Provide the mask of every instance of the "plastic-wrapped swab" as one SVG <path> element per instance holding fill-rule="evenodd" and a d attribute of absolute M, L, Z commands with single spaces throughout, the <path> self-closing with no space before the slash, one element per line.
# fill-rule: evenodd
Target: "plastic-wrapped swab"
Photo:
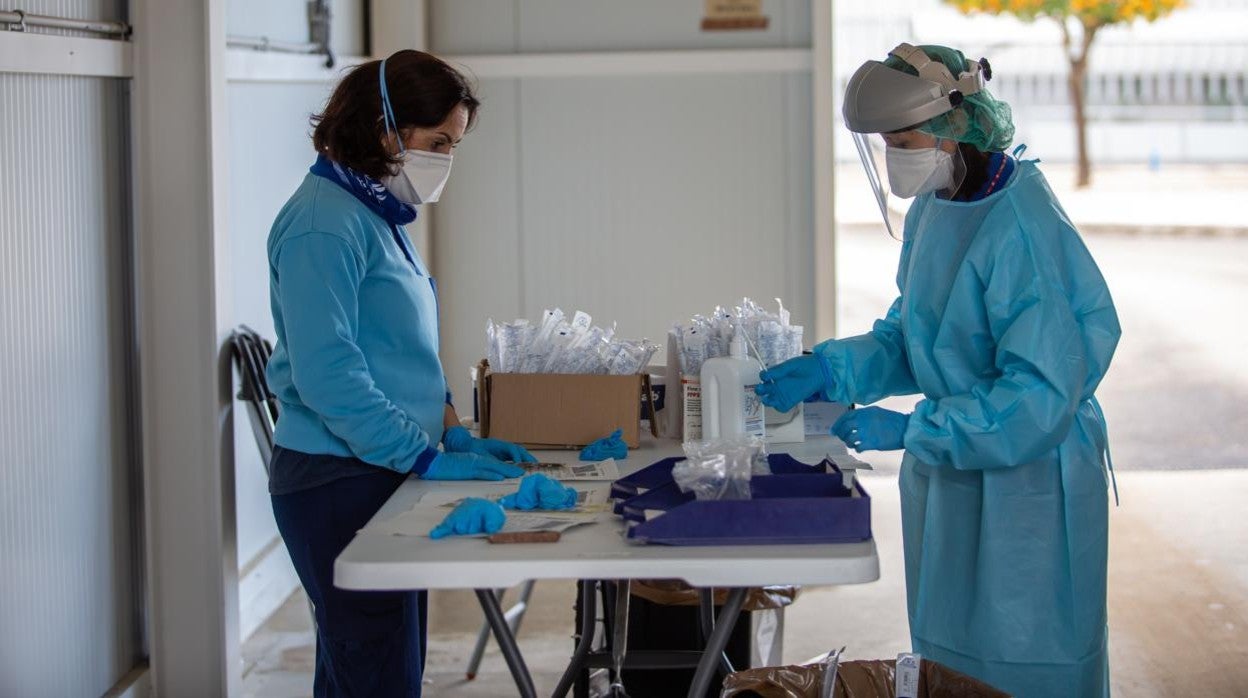
<path fill-rule="evenodd" d="M 560 308 L 544 311 L 541 323 L 535 324 L 524 319 L 502 324 L 489 321 L 486 328 L 487 344 L 487 358 L 495 372 L 609 374 L 634 374 L 643 371 L 659 346 L 647 340 L 630 340 L 614 339 L 614 324 L 606 329 L 593 325 L 590 314 L 577 311 L 569 322 Z"/>
<path fill-rule="evenodd" d="M 708 358 L 727 355 L 732 335 L 738 325 L 744 329 L 751 354 L 768 367 L 802 354 L 803 328 L 790 324 L 791 315 L 780 300 L 776 299 L 779 310 L 775 313 L 768 311 L 749 298 L 745 299 L 730 312 L 722 306 L 716 307 L 709 317 L 695 315 L 687 325 L 676 325 L 672 331 L 676 338 L 676 348 L 679 353 L 678 362 L 683 376 L 695 376 L 699 374 L 702 362 Z"/>

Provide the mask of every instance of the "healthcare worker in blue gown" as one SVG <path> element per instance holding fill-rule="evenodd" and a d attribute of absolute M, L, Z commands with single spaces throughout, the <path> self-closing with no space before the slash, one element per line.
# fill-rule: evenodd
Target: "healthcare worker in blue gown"
<path fill-rule="evenodd" d="M 790 360 L 764 373 L 758 392 L 766 403 L 782 411 L 809 397 L 867 405 L 894 395 L 922 394 L 911 415 L 871 406 L 853 410 L 835 424 L 832 432 L 859 450 L 905 450 L 900 482 L 909 623 L 914 651 L 1018 696 L 1055 698 L 1108 695 L 1106 591 L 1109 462 L 1106 427 L 1094 394 L 1113 356 L 1121 329 L 1103 276 L 1034 162 L 1007 156 L 1014 130 L 1009 108 L 986 90 L 992 67 L 946 47 L 902 45 L 884 61 L 867 61 L 845 88 L 844 118 L 877 185 L 871 150 L 882 139 L 889 187 L 898 196 L 915 198 L 905 218 L 897 280 L 899 297 L 868 334 L 818 344 L 812 354 Z"/>
<path fill-rule="evenodd" d="M 323 112 L 313 118 L 316 160 L 273 224 L 268 242 L 271 300 L 277 343 L 266 374 L 280 404 L 269 486 L 277 524 L 315 613 L 316 641 L 315 696 L 420 696 L 425 653 L 426 592 L 349 592 L 333 586 L 333 560 L 406 478 L 500 480 L 524 474 L 513 462 L 534 460 L 523 448 L 505 442 L 473 438 L 459 423 L 439 358 L 437 287 L 419 254 L 409 243 L 403 226 L 415 220 L 420 205 L 437 201 L 451 169 L 452 151 L 473 122 L 479 102 L 462 76 L 435 56 L 409 50 L 356 67 L 339 82 Z"/>

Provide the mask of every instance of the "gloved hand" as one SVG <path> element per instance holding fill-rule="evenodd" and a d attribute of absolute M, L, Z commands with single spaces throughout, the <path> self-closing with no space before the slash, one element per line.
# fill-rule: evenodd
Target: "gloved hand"
<path fill-rule="evenodd" d="M 760 383 L 755 387 L 755 391 L 764 404 L 780 412 L 786 412 L 794 408 L 797 404 L 829 387 L 831 378 L 818 355 L 810 354 L 792 358 L 760 373 Z"/>
<path fill-rule="evenodd" d="M 465 427 L 459 426 L 454 426 L 444 432 L 443 443 L 446 451 L 454 453 L 472 453 L 484 456 L 489 456 L 502 461 L 518 462 L 536 462 L 536 458 L 521 446 L 503 440 L 473 437 Z"/>
<path fill-rule="evenodd" d="M 438 539 L 451 535 L 466 535 L 497 532 L 504 526 L 506 516 L 501 506 L 494 502 L 478 498 L 468 498 L 462 502 L 445 517 L 442 522 L 430 531 L 430 538 Z"/>
<path fill-rule="evenodd" d="M 599 461 L 609 458 L 626 459 L 628 452 L 627 446 L 622 439 L 622 429 L 617 429 L 608 436 L 595 440 L 584 448 L 580 454 L 580 459 L 587 461 Z"/>
<path fill-rule="evenodd" d="M 525 471 L 520 467 L 503 462 L 493 457 L 471 453 L 457 453 L 439 452 L 421 478 L 431 480 L 487 480 L 496 481 L 523 476 Z"/>
<path fill-rule="evenodd" d="M 535 509 L 554 510 L 570 509 L 576 507 L 577 493 L 575 489 L 565 486 L 541 473 L 536 473 L 527 476 L 521 480 L 519 490 L 503 497 L 499 502 L 502 507 L 509 509 L 531 510 Z"/>
<path fill-rule="evenodd" d="M 865 407 L 848 411 L 837 420 L 831 428 L 831 433 L 858 451 L 873 450 L 896 450 L 904 448 L 904 437 L 911 415 L 876 407 Z"/>

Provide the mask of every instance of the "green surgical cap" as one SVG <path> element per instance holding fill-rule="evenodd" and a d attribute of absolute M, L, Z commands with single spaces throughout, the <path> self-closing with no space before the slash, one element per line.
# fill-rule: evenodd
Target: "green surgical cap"
<path fill-rule="evenodd" d="M 959 107 L 916 126 L 917 130 L 942 138 L 970 144 L 984 152 L 1003 151 L 1011 145 L 1015 130 L 1012 118 L 1012 111 L 1008 104 L 993 97 L 985 87 L 975 94 L 967 96 Z M 939 45 L 922 45 L 918 46 L 930 59 L 944 64 L 956 78 L 959 74 L 968 70 L 967 60 L 961 51 Z M 884 62 L 885 66 L 913 75 L 919 75 L 915 68 L 899 58 L 890 55 Z"/>

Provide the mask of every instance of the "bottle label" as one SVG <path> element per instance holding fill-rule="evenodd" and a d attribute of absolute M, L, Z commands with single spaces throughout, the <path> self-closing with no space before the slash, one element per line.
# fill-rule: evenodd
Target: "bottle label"
<path fill-rule="evenodd" d="M 683 438 L 687 441 L 702 440 L 702 413 L 700 380 L 696 377 L 682 376 L 681 381 L 683 404 Z"/>
<path fill-rule="evenodd" d="M 765 415 L 764 406 L 755 390 L 755 385 L 746 385 L 743 391 L 743 412 L 745 420 L 745 432 L 747 436 L 765 437 Z"/>

